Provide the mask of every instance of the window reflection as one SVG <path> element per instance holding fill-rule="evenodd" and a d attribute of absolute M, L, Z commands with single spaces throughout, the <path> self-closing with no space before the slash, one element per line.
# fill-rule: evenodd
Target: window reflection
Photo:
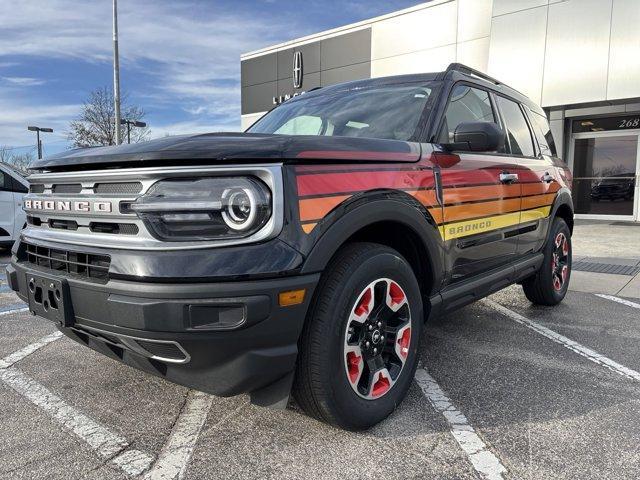
<path fill-rule="evenodd" d="M 635 184 L 635 176 L 638 146 L 638 136 L 628 136 L 579 139 L 575 139 L 574 158 L 574 173 L 573 192 L 574 204 L 576 213 L 619 215 L 633 215 Z"/>

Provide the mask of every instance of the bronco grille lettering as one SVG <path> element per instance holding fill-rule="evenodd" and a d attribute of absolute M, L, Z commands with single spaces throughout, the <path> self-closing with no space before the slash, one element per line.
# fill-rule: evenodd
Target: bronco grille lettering
<path fill-rule="evenodd" d="M 29 199 L 24 201 L 24 206 L 26 210 L 55 211 L 81 212 L 86 213 L 91 212 L 108 213 L 112 212 L 112 204 L 108 201 L 83 201 L 49 200 L 37 200 Z"/>

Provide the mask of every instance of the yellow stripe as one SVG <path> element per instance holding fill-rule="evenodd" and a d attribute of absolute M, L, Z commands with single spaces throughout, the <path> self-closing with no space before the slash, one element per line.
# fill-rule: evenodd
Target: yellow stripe
<path fill-rule="evenodd" d="M 473 220 L 451 223 L 440 227 L 441 234 L 445 240 L 449 240 L 491 231 L 515 225 L 519 223 L 537 220 L 549 216 L 551 207 L 547 206 L 520 212 L 515 212 Z"/>
<path fill-rule="evenodd" d="M 550 214 L 551 206 L 545 206 L 547 207 L 542 207 L 534 209 L 522 211 L 521 223 L 538 220 L 539 219 L 548 217 Z"/>

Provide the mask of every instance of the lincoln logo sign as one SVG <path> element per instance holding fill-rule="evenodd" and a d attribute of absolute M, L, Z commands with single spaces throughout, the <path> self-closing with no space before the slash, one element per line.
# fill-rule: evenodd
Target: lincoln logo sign
<path fill-rule="evenodd" d="M 298 89 L 302 87 L 303 79 L 303 70 L 302 53 L 299 51 L 295 51 L 293 58 L 293 88 Z"/>
<path fill-rule="evenodd" d="M 302 88 L 303 82 L 303 63 L 302 52 L 296 51 L 293 56 L 292 69 L 292 75 L 293 85 L 294 89 L 298 89 Z M 283 103 L 291 98 L 295 97 L 304 93 L 305 92 L 297 92 L 289 94 L 281 95 L 273 97 L 273 104 L 276 105 Z"/>
<path fill-rule="evenodd" d="M 40 200 L 28 199 L 30 200 L 25 200 L 24 205 L 25 210 L 51 211 L 55 212 L 98 213 L 110 213 L 112 210 L 111 202 L 97 201 L 81 201 L 53 200 Z"/>

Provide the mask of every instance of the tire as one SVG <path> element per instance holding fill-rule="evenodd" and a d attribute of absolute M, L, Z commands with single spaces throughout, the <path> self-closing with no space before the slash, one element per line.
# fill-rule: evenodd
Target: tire
<path fill-rule="evenodd" d="M 330 263 L 321 279 L 311 304 L 299 343 L 299 352 L 293 389 L 293 395 L 299 405 L 308 415 L 337 427 L 354 431 L 367 429 L 386 418 L 403 400 L 415 374 L 424 319 L 421 294 L 415 275 L 407 262 L 397 251 L 382 245 L 371 243 L 352 243 L 342 248 Z"/>
<path fill-rule="evenodd" d="M 561 218 L 555 218 L 551 226 L 548 238 L 543 250 L 544 256 L 543 264 L 537 274 L 525 280 L 522 285 L 526 297 L 534 304 L 550 306 L 559 304 L 564 298 L 567 292 L 571 274 L 572 256 L 571 233 L 565 221 Z"/>

